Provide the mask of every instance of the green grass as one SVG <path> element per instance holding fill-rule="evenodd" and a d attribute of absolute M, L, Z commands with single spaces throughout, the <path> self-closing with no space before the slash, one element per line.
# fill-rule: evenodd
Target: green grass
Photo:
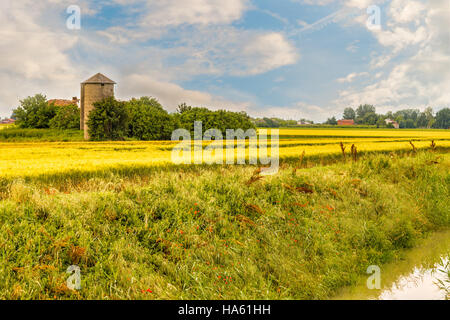
<path fill-rule="evenodd" d="M 0 130 L 0 142 L 55 142 L 62 141 L 60 142 L 77 141 L 84 141 L 83 132 L 79 130 L 69 130 L 47 129 L 25 129 L 14 127 L 10 127 Z"/>
<path fill-rule="evenodd" d="M 369 265 L 385 263 L 396 259 L 403 249 L 412 247 L 430 232 L 450 227 L 449 213 L 450 157 L 447 153 L 420 152 L 414 156 L 365 154 L 358 162 L 337 163 L 293 170 L 298 164 L 292 161 L 283 163 L 279 174 L 247 184 L 256 169 L 248 166 L 211 167 L 203 166 L 119 169 L 83 175 L 79 172 L 19 180 L 3 179 L 0 184 L 0 299 L 324 299 L 332 296 L 341 287 L 354 284 Z M 74 263 L 81 268 L 82 288 L 79 292 L 66 288 L 66 269 Z M 313 193 L 300 193 L 308 189 Z"/>

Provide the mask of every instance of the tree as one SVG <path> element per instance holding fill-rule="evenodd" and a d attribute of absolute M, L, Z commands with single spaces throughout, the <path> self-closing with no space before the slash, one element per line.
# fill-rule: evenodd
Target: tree
<path fill-rule="evenodd" d="M 436 118 L 435 122 L 433 126 L 434 128 L 449 129 L 450 127 L 450 108 L 445 108 L 436 113 Z"/>
<path fill-rule="evenodd" d="M 129 116 L 128 128 L 127 132 L 129 137 L 136 138 L 140 140 L 170 140 L 172 131 L 174 130 L 174 123 L 171 117 L 168 113 L 156 99 L 148 97 L 142 97 L 139 99 L 133 99 L 126 103 L 127 112 Z"/>
<path fill-rule="evenodd" d="M 429 107 L 425 109 L 424 114 L 427 120 L 427 128 L 431 128 L 433 125 L 435 121 L 434 113 L 432 108 L 430 107 Z"/>
<path fill-rule="evenodd" d="M 374 106 L 373 105 L 363 104 L 365 105 L 360 105 L 356 110 L 356 114 L 357 118 L 362 118 L 366 116 L 367 114 L 372 113 L 376 113 L 376 110 Z"/>
<path fill-rule="evenodd" d="M 427 128 L 428 126 L 428 120 L 426 114 L 424 112 L 420 113 L 420 114 L 417 119 L 416 126 L 418 128 Z"/>
<path fill-rule="evenodd" d="M 59 129 L 80 129 L 80 112 L 79 108 L 75 105 L 65 106 L 57 107 L 56 114 L 54 118 L 50 120 L 49 124 L 50 128 Z"/>
<path fill-rule="evenodd" d="M 33 97 L 30 96 L 20 101 L 20 105 L 17 109 L 13 110 L 13 117 L 17 120 L 16 123 L 19 127 L 24 128 L 49 128 L 50 121 L 56 114 L 56 107 L 53 105 L 49 105 L 45 96 L 41 94 L 37 94 Z"/>
<path fill-rule="evenodd" d="M 405 122 L 405 128 L 411 129 L 412 128 L 416 128 L 416 126 L 413 120 L 411 119 L 407 119 Z"/>
<path fill-rule="evenodd" d="M 376 121 L 377 128 L 383 127 L 386 126 L 386 121 L 384 117 L 383 116 L 379 116 L 377 122 Z"/>
<path fill-rule="evenodd" d="M 400 120 L 406 120 L 404 121 L 411 120 L 413 121 L 415 126 L 416 126 L 417 120 L 420 114 L 420 110 L 416 109 L 406 109 L 398 111 L 393 115 Z"/>
<path fill-rule="evenodd" d="M 128 118 L 124 102 L 120 102 L 111 97 L 98 102 L 94 103 L 94 109 L 89 114 L 87 123 L 89 135 L 91 140 L 117 140 L 125 137 L 127 126 L 127 120 Z"/>
<path fill-rule="evenodd" d="M 215 129 L 219 130 L 223 133 L 225 133 L 227 129 L 241 129 L 245 131 L 249 129 L 254 129 L 255 126 L 250 117 L 244 112 L 234 112 L 222 110 L 212 111 L 206 108 L 190 107 L 185 107 L 183 113 L 175 113 L 173 116 L 173 120 L 177 127 L 185 129 L 193 133 L 194 129 L 194 121 L 201 121 L 203 132 L 210 129 Z"/>
<path fill-rule="evenodd" d="M 337 125 L 338 123 L 335 117 L 333 116 L 332 118 L 328 118 L 326 122 L 325 123 L 325 124 L 332 125 Z"/>
<path fill-rule="evenodd" d="M 356 111 L 356 122 L 359 124 L 365 124 L 372 125 L 376 124 L 377 119 L 375 106 L 371 105 L 365 104 L 359 106 Z"/>
<path fill-rule="evenodd" d="M 186 103 L 184 103 L 180 104 L 177 108 L 177 112 L 181 114 L 182 113 L 190 111 L 192 108 L 192 107 L 187 105 Z"/>
<path fill-rule="evenodd" d="M 275 119 L 273 119 L 265 117 L 265 118 L 262 119 L 265 121 L 266 125 L 266 127 L 272 128 L 276 128 L 280 127 L 280 126 L 279 122 Z"/>
<path fill-rule="evenodd" d="M 356 118 L 356 113 L 354 109 L 350 107 L 344 110 L 343 118 L 346 120 L 355 120 Z"/>

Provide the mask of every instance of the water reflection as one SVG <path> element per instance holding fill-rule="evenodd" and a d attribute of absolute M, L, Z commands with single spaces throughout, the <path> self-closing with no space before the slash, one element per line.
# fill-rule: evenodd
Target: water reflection
<path fill-rule="evenodd" d="M 362 275 L 356 286 L 344 287 L 334 299 L 341 300 L 376 300 L 380 299 L 387 300 L 439 300 L 450 299 L 449 295 L 450 283 L 450 261 L 450 230 L 434 233 L 425 240 L 421 241 L 421 244 L 414 249 L 403 251 L 397 260 L 389 264 L 381 266 L 381 290 L 370 290 L 367 285 L 368 275 Z M 439 280 L 443 282 L 440 286 L 446 286 L 447 291 L 440 289 Z"/>
<path fill-rule="evenodd" d="M 377 299 L 384 300 L 444 300 L 447 295 L 446 291 L 440 288 L 442 283 L 445 283 L 448 277 L 443 271 L 448 267 L 449 257 L 442 257 L 441 262 L 436 264 L 431 268 L 419 268 L 415 267 L 411 274 L 406 276 L 402 276 L 388 289 L 383 291 Z"/>

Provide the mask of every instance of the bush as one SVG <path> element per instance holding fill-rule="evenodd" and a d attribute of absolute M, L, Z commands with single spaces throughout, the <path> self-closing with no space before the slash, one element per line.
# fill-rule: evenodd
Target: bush
<path fill-rule="evenodd" d="M 241 129 L 245 131 L 249 129 L 255 129 L 255 126 L 248 115 L 244 112 L 232 112 L 223 110 L 213 111 L 206 108 L 188 107 L 184 104 L 179 106 L 178 113 L 174 115 L 174 122 L 177 128 L 183 128 L 188 130 L 192 133 L 194 130 L 194 121 L 202 121 L 203 134 L 206 130 L 213 129 L 218 129 L 225 135 L 226 129 L 235 129 L 233 130 Z"/>
<path fill-rule="evenodd" d="M 124 138 L 126 134 L 127 124 L 127 120 L 128 118 L 125 103 L 118 101 L 111 97 L 112 98 L 107 98 L 99 102 L 94 103 L 94 109 L 89 113 L 88 122 L 87 122 L 90 139 L 95 141 L 104 140 L 119 140 Z"/>
<path fill-rule="evenodd" d="M 57 108 L 56 115 L 53 119 L 50 120 L 50 128 L 57 129 L 80 129 L 80 112 L 79 108 L 75 105 L 70 105 L 68 106 L 62 106 Z"/>
<path fill-rule="evenodd" d="M 172 131 L 174 130 L 174 126 L 172 118 L 168 113 L 156 99 L 148 97 L 142 97 L 139 99 L 133 99 L 126 103 L 126 107 L 129 118 L 128 128 L 127 132 L 129 137 L 135 138 L 139 140 L 170 140 Z"/>
<path fill-rule="evenodd" d="M 13 111 L 13 116 L 16 120 L 16 125 L 22 128 L 37 128 L 37 129 L 50 127 L 50 121 L 56 114 L 56 107 L 53 105 L 49 105 L 45 96 L 41 94 L 38 94 L 33 97 L 30 96 L 25 99 L 20 101 L 21 106 L 14 110 Z"/>

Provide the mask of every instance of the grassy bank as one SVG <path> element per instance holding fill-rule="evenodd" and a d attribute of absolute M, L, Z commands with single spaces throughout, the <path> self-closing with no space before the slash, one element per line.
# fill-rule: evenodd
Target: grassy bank
<path fill-rule="evenodd" d="M 365 155 L 359 161 L 304 168 L 299 163 L 285 162 L 276 176 L 260 178 L 252 167 L 242 166 L 218 167 L 192 167 L 124 170 L 83 177 L 62 185 L 63 178 L 27 180 L 2 179 L 0 209 L 0 298 L 7 299 L 319 299 L 330 297 L 341 287 L 353 284 L 369 265 L 385 263 L 394 260 L 402 249 L 412 247 L 431 231 L 449 227 L 450 155 L 419 151 L 416 156 L 382 155 Z M 75 264 L 81 268 L 82 289 L 77 291 L 68 290 L 66 268 Z"/>
<path fill-rule="evenodd" d="M 24 129 L 13 126 L 9 127 L 6 127 L 0 130 L 0 142 L 58 142 L 79 141 L 83 141 L 84 139 L 82 131 L 78 130 L 69 130 L 47 129 Z"/>

